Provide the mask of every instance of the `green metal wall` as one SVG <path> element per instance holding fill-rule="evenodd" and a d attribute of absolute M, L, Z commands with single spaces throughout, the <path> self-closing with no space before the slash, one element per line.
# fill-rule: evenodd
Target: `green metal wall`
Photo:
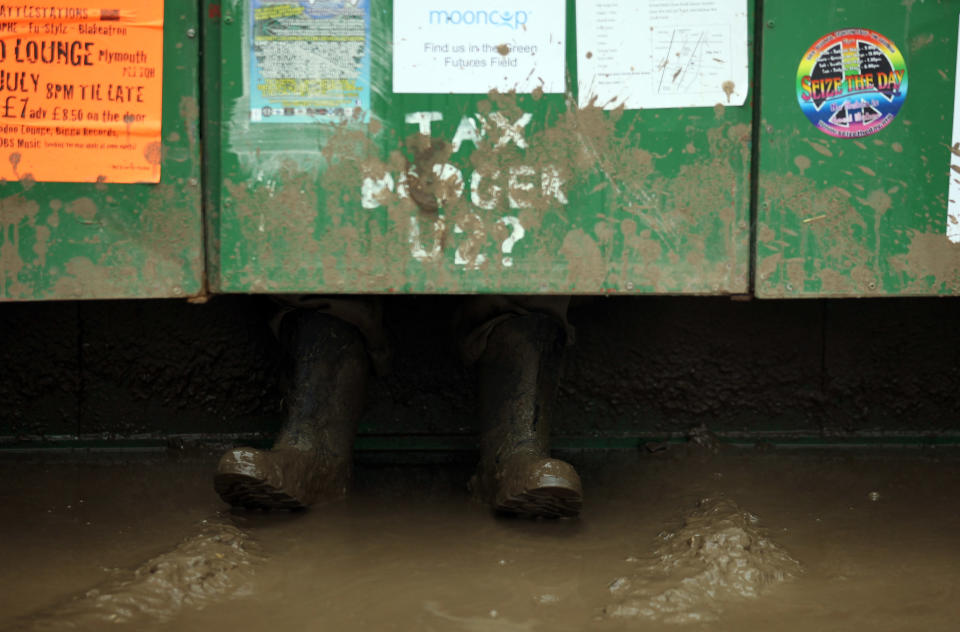
<path fill-rule="evenodd" d="M 371 83 L 370 122 L 270 124 L 250 121 L 251 1 L 165 0 L 162 177 L 159 185 L 36 183 L 31 180 L 0 182 L 0 300 L 190 296 L 205 292 L 446 293 L 553 293 L 722 294 L 754 292 L 760 298 L 929 295 L 960 294 L 960 247 L 946 239 L 959 5 L 953 0 L 889 3 L 881 10 L 865 0 L 762 1 L 751 14 L 751 32 L 762 36 L 749 94 L 746 106 L 638 110 L 577 108 L 578 55 L 575 1 L 566 0 L 566 93 L 408 94 L 393 91 L 393 0 L 373 0 L 370 29 Z M 797 101 L 798 65 L 813 42 L 841 29 L 870 29 L 894 42 L 905 59 L 910 89 L 895 119 L 880 132 L 859 138 L 834 138 L 809 123 Z M 471 174 L 484 169 L 526 176 L 530 191 L 522 204 L 510 204 L 508 194 L 487 209 L 471 201 Z M 364 182 L 398 181 L 424 172 L 409 196 L 384 187 L 364 200 Z M 487 124 L 490 134 L 455 148 L 452 139 L 465 118 Z M 518 142 L 497 143 L 498 120 L 510 124 L 529 114 Z M 443 179 L 428 176 L 445 165 L 460 174 L 464 192 L 450 196 Z M 425 135 L 406 117 L 416 112 L 439 112 Z"/>
<path fill-rule="evenodd" d="M 864 0 L 795 2 L 788 0 L 767 0 L 763 3 L 762 96 L 758 138 L 759 157 L 756 261 L 756 294 L 760 297 L 855 297 L 914 295 L 947 295 L 960 293 L 960 246 L 947 239 L 947 208 L 960 3 L 953 0 L 936 0 L 875 3 Z M 910 84 L 902 107 L 894 120 L 881 131 L 861 138 L 835 138 L 818 130 L 803 114 L 797 100 L 797 73 L 801 58 L 812 44 L 828 33 L 850 28 L 874 30 L 892 41 L 904 56 Z"/>
<path fill-rule="evenodd" d="M 750 106 L 647 110 L 612 110 L 576 107 L 577 57 L 590 52 L 576 49 L 574 0 L 566 1 L 566 94 L 399 94 L 392 91 L 392 1 L 374 0 L 371 11 L 372 113 L 369 123 L 267 123 L 250 121 L 250 0 L 229 0 L 208 21 L 207 47 L 220 57 L 207 55 L 207 93 L 212 141 L 218 144 L 210 194 L 211 288 L 224 292 L 600 293 L 743 293 L 748 288 L 751 115 Z M 504 194 L 493 209 L 471 204 L 471 173 L 484 168 L 502 173 L 527 168 L 534 191 L 522 209 L 512 208 Z M 365 208 L 361 198 L 364 178 L 399 180 L 404 172 L 428 173 L 451 164 L 465 181 L 465 195 L 444 194 L 442 178 L 419 178 L 420 192 L 405 197 L 385 189 L 376 208 Z M 524 142 L 498 143 L 496 132 L 456 150 L 451 141 L 463 119 L 517 122 L 526 112 L 531 118 L 522 131 Z M 416 112 L 439 112 L 427 136 L 405 118 Z M 559 190 L 546 186 L 547 173 L 557 175 Z"/>

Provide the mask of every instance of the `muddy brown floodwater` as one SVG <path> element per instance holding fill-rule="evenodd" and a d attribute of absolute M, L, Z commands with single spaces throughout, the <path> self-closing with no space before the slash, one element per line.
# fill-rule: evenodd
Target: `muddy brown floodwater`
<path fill-rule="evenodd" d="M 469 465 L 365 465 L 358 467 L 356 491 L 349 500 L 297 514 L 249 514 L 228 512 L 213 492 L 209 480 L 218 455 L 25 457 L 4 455 L 0 462 L 0 630 L 97 630 L 105 628 L 139 630 L 434 630 L 438 631 L 635 630 L 956 630 L 960 619 L 960 455 L 952 451 L 867 451 L 713 450 L 709 447 L 680 446 L 659 453 L 567 455 L 580 468 L 585 484 L 585 512 L 579 520 L 529 521 L 497 517 L 468 499 L 464 488 Z"/>

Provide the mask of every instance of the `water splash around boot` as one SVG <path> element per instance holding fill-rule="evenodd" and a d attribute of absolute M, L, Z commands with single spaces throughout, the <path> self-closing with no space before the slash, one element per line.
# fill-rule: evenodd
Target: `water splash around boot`
<path fill-rule="evenodd" d="M 662 532 L 651 556 L 637 561 L 638 568 L 631 576 L 618 578 L 609 586 L 615 600 L 604 611 L 610 617 L 635 617 L 671 623 L 696 623 L 716 620 L 723 611 L 725 602 L 756 598 L 777 584 L 788 581 L 801 573 L 801 565 L 758 526 L 759 520 L 755 515 L 741 509 L 733 500 L 720 496 L 702 499 L 684 519 L 681 528 Z"/>

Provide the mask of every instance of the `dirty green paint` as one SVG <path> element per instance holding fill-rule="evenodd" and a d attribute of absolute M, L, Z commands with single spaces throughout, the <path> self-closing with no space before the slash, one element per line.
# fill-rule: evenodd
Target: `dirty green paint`
<path fill-rule="evenodd" d="M 199 42 L 198 6 L 195 0 L 165 0 L 162 138 L 164 142 L 160 184 L 107 184 L 7 182 L 0 184 L 0 301 L 20 300 L 188 297 L 203 292 L 203 258 L 201 208 L 201 173 L 199 123 Z M 196 36 L 187 37 L 191 28 Z"/>
<path fill-rule="evenodd" d="M 762 62 L 756 261 L 756 294 L 761 297 L 822 297 L 960 294 L 960 245 L 952 245 L 946 237 L 947 197 L 957 49 L 958 3 L 942 0 L 877 3 L 860 0 L 798 2 L 775 0 L 764 2 Z M 881 132 L 859 139 L 836 139 L 815 129 L 799 108 L 795 89 L 798 63 L 809 47 L 822 36 L 848 27 L 874 30 L 892 40 L 905 57 L 910 80 L 906 100 L 896 119 Z"/>
<path fill-rule="evenodd" d="M 502 292 L 585 293 L 738 293 L 747 291 L 749 239 L 750 106 L 608 112 L 595 108 L 577 109 L 575 94 L 413 95 L 392 93 L 392 2 L 374 0 L 371 19 L 373 97 L 371 123 L 301 125 L 249 123 L 249 0 L 228 0 L 219 20 L 207 19 L 205 38 L 205 56 L 206 98 L 219 153 L 210 169 L 208 224 L 208 259 L 212 289 L 223 292 L 442 293 Z M 450 195 L 450 180 L 412 179 L 408 198 L 385 191 L 377 208 L 363 208 L 360 191 L 364 178 L 398 177 L 412 165 L 422 175 L 449 162 L 464 176 L 464 196 Z M 525 149 L 512 142 L 497 147 L 497 130 L 453 153 L 451 141 L 463 116 L 515 121 L 526 112 L 533 116 L 524 129 Z M 501 187 L 501 197 L 487 210 L 471 201 L 471 179 L 475 171 Z M 576 55 L 590 52 L 576 50 L 574 2 L 567 1 L 567 86 L 576 86 Z M 435 110 L 443 115 L 426 136 L 404 120 L 407 113 Z M 534 192 L 513 189 L 524 208 L 509 208 L 507 175 L 513 167 Z M 492 196 L 492 189 L 479 186 L 481 195 Z"/>

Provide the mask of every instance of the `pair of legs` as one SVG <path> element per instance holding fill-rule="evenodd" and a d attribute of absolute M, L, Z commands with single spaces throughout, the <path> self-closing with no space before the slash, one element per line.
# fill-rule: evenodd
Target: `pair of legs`
<path fill-rule="evenodd" d="M 344 497 L 349 486 L 352 466 L 352 447 L 357 422 L 362 412 L 365 386 L 372 365 L 384 364 L 386 347 L 379 319 L 379 305 L 374 299 L 317 299 L 298 299 L 297 307 L 286 312 L 280 322 L 278 336 L 293 356 L 294 368 L 286 421 L 271 451 L 237 448 L 222 456 L 214 481 L 217 492 L 230 505 L 252 509 L 299 509 L 317 502 Z M 549 457 L 550 418 L 556 396 L 563 353 L 570 335 L 566 319 L 567 297 L 473 297 L 464 299 L 457 317 L 461 351 L 465 363 L 476 366 L 478 379 L 478 409 L 481 427 L 481 461 L 471 483 L 474 493 L 500 511 L 529 516 L 562 517 L 578 515 L 583 500 L 579 477 L 570 464 Z"/>

